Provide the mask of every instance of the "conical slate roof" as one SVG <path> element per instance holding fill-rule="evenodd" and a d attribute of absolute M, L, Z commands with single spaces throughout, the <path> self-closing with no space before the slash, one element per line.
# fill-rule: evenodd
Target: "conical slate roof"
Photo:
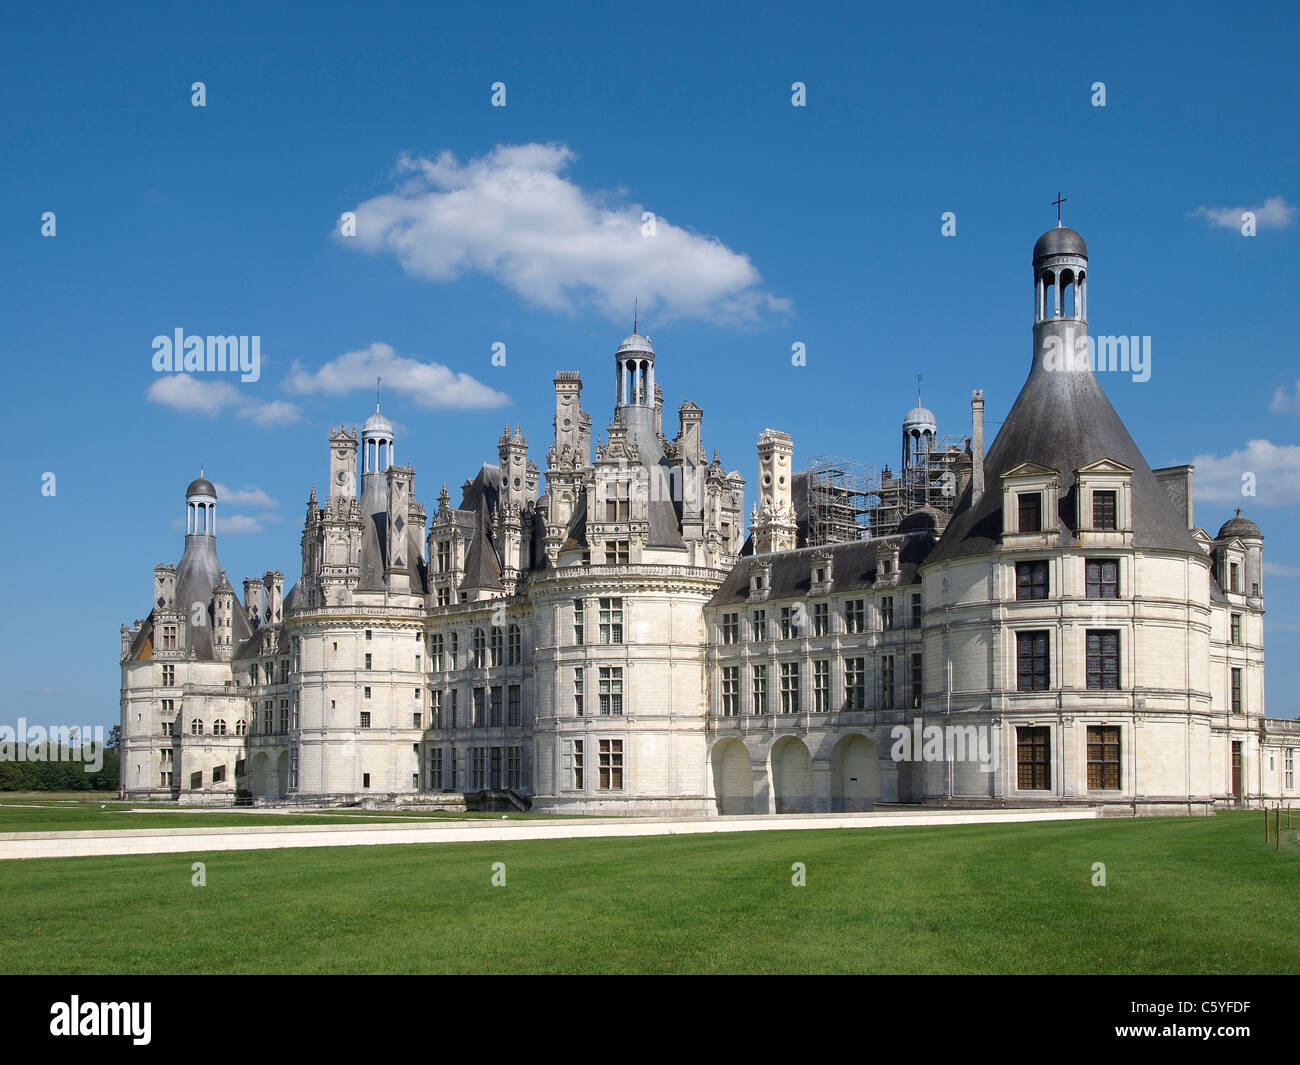
<path fill-rule="evenodd" d="M 1058 522 L 1062 546 L 1072 542 L 1076 524 L 1075 470 L 1106 457 L 1133 468 L 1133 547 L 1203 554 L 1111 404 L 1092 369 L 1049 369 L 1037 355 L 1032 371 L 985 457 L 985 494 L 972 506 L 968 489 L 928 563 L 998 550 L 1003 525 L 1002 508 L 1003 474 L 1028 460 L 1058 471 L 1060 488 Z M 1044 514 L 1045 527 L 1051 519 Z"/>

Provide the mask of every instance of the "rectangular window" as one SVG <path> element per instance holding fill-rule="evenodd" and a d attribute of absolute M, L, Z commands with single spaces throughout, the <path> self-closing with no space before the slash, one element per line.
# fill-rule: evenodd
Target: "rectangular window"
<path fill-rule="evenodd" d="M 580 645 L 584 643 L 584 602 L 580 599 L 573 599 L 573 611 L 574 643 Z"/>
<path fill-rule="evenodd" d="M 299 785 L 299 752 L 297 748 L 290 750 L 289 778 L 288 785 L 289 789 L 294 790 L 298 789 Z"/>
<path fill-rule="evenodd" d="M 521 786 L 521 747 L 513 746 L 507 749 L 507 777 L 506 786 L 513 790 L 518 790 Z"/>
<path fill-rule="evenodd" d="M 450 728 L 455 729 L 459 727 L 458 712 L 458 693 L 456 689 L 450 689 L 447 694 L 448 702 L 448 722 Z"/>
<path fill-rule="evenodd" d="M 761 641 L 767 639 L 766 615 L 765 610 L 754 610 L 752 617 L 752 639 L 755 641 Z"/>
<path fill-rule="evenodd" d="M 1048 652 L 1049 646 L 1048 633 L 1044 631 L 1017 632 L 1017 690 L 1022 691 L 1047 690 L 1050 678 Z"/>
<path fill-rule="evenodd" d="M 430 690 L 430 728 L 435 729 L 443 729 L 443 714 L 445 695 L 442 689 Z"/>
<path fill-rule="evenodd" d="M 363 729 L 369 729 L 371 726 L 371 713 L 368 711 L 362 711 L 360 715 L 360 727 Z"/>
<path fill-rule="evenodd" d="M 448 786 L 450 790 L 455 791 L 457 786 L 459 767 L 459 751 L 454 747 L 449 749 L 449 767 Z"/>
<path fill-rule="evenodd" d="M 432 671 L 441 671 L 445 669 L 444 650 L 444 640 L 442 634 L 438 634 L 430 637 L 430 667 Z"/>
<path fill-rule="evenodd" d="M 893 709 L 895 704 L 895 664 L 893 655 L 882 655 L 881 660 L 881 709 Z"/>
<path fill-rule="evenodd" d="M 502 775 L 502 748 L 493 746 L 490 751 L 490 764 L 489 787 L 494 790 L 501 789 L 503 780 Z"/>
<path fill-rule="evenodd" d="M 791 607 L 780 607 L 779 627 L 780 639 L 790 639 L 797 635 L 795 628 L 794 619 Z"/>
<path fill-rule="evenodd" d="M 823 713 L 830 710 L 829 690 L 829 660 L 814 660 L 813 665 L 813 680 L 814 712 Z"/>
<path fill-rule="evenodd" d="M 620 790 L 623 786 L 623 740 L 599 740 L 599 787 L 603 790 Z"/>
<path fill-rule="evenodd" d="M 574 669 L 574 707 L 576 716 L 584 716 L 584 669 L 580 667 Z"/>
<path fill-rule="evenodd" d="M 1230 563 L 1229 568 L 1229 590 L 1234 593 L 1240 593 L 1240 568 L 1238 563 Z"/>
<path fill-rule="evenodd" d="M 1016 563 L 1016 600 L 1031 600 L 1046 599 L 1048 595 L 1048 563 L 1044 561 L 1031 561 Z"/>
<path fill-rule="evenodd" d="M 202 771 L 191 773 L 190 782 L 190 789 L 200 789 L 203 785 L 203 775 Z"/>
<path fill-rule="evenodd" d="M 575 789 L 580 790 L 584 788 L 584 741 L 577 740 L 573 742 L 573 785 Z"/>
<path fill-rule="evenodd" d="M 473 712 L 472 727 L 485 727 L 487 722 L 487 697 L 485 688 L 474 688 L 473 693 Z"/>
<path fill-rule="evenodd" d="M 451 544 L 448 540 L 437 543 L 436 554 L 437 561 L 436 568 L 436 573 L 445 574 L 451 571 Z"/>
<path fill-rule="evenodd" d="M 174 665 L 164 665 L 162 668 L 162 682 L 164 686 L 175 686 L 175 669 Z"/>
<path fill-rule="evenodd" d="M 911 656 L 911 706 L 917 708 L 921 706 L 923 694 L 923 676 L 922 655 L 914 652 Z"/>
<path fill-rule="evenodd" d="M 472 638 L 473 668 L 485 668 L 486 664 L 486 635 L 483 629 L 475 629 Z"/>
<path fill-rule="evenodd" d="M 600 643 L 605 644 L 623 644 L 623 600 L 619 598 L 603 598 L 599 600 L 600 620 Z"/>
<path fill-rule="evenodd" d="M 365 639 L 368 641 L 372 640 L 372 630 L 367 629 L 365 632 Z"/>
<path fill-rule="evenodd" d="M 1050 733 L 1048 727 L 1017 727 L 1017 755 L 1018 789 L 1023 790 L 1051 790 Z"/>
<path fill-rule="evenodd" d="M 1042 516 L 1041 512 L 1042 496 L 1040 492 L 1017 494 L 1018 512 L 1018 531 L 1022 533 L 1042 531 Z"/>
<path fill-rule="evenodd" d="M 607 541 L 605 545 L 605 565 L 625 565 L 630 563 L 629 541 Z"/>
<path fill-rule="evenodd" d="M 519 665 L 522 661 L 522 646 L 521 631 L 518 625 L 511 625 L 508 631 L 507 660 L 509 665 Z"/>
<path fill-rule="evenodd" d="M 865 600 L 858 599 L 845 602 L 845 632 L 850 633 L 865 633 Z"/>
<path fill-rule="evenodd" d="M 753 714 L 767 714 L 767 687 L 768 681 L 766 665 L 753 665 L 752 674 Z"/>
<path fill-rule="evenodd" d="M 885 596 L 881 598 L 881 623 L 882 629 L 887 631 L 894 629 L 894 604 L 892 596 Z"/>
<path fill-rule="evenodd" d="M 829 603 L 818 603 L 813 605 L 813 637 L 820 637 L 828 635 L 830 631 L 829 612 Z"/>
<path fill-rule="evenodd" d="M 739 642 L 740 636 L 739 614 L 734 612 L 722 615 L 721 623 L 722 643 L 727 644 L 735 644 Z"/>
<path fill-rule="evenodd" d="M 599 667 L 599 707 L 601 715 L 621 715 L 623 711 L 623 667 Z"/>
<path fill-rule="evenodd" d="M 1090 599 L 1111 599 L 1118 598 L 1118 561 L 1113 559 L 1092 559 L 1086 561 L 1085 569 L 1086 583 L 1086 597 Z"/>
<path fill-rule="evenodd" d="M 911 628 L 922 628 L 922 596 L 918 593 L 911 594 Z"/>
<path fill-rule="evenodd" d="M 1294 786 L 1294 748 L 1286 748 L 1284 754 L 1284 774 L 1285 772 L 1284 785 L 1286 790 L 1293 790 Z"/>
<path fill-rule="evenodd" d="M 490 688 L 490 697 L 489 701 L 490 711 L 490 723 L 491 727 L 499 727 L 503 724 L 502 711 L 502 688 L 499 686 L 494 686 Z"/>
<path fill-rule="evenodd" d="M 1120 730 L 1118 726 L 1088 726 L 1087 731 L 1087 777 L 1089 790 L 1118 790 L 1120 786 Z"/>
<path fill-rule="evenodd" d="M 486 761 L 487 747 L 473 747 L 472 752 L 472 758 L 471 777 L 473 790 L 486 790 Z"/>
<path fill-rule="evenodd" d="M 428 790 L 439 791 L 443 790 L 443 748 L 434 748 L 429 750 L 428 767 Z"/>
<path fill-rule="evenodd" d="M 413 714 L 413 723 L 412 727 L 416 729 L 422 729 L 422 713 L 418 712 Z"/>
<path fill-rule="evenodd" d="M 737 716 L 740 712 L 739 674 L 739 666 L 722 667 L 722 712 L 724 716 Z"/>
<path fill-rule="evenodd" d="M 1118 690 L 1120 686 L 1119 661 L 1119 632 L 1115 630 L 1086 630 L 1087 649 L 1086 664 L 1087 686 L 1088 690 Z"/>
<path fill-rule="evenodd" d="M 503 638 L 504 634 L 499 627 L 493 627 L 490 632 L 490 656 L 489 663 L 491 667 L 498 667 L 502 665 Z"/>
<path fill-rule="evenodd" d="M 371 786 L 371 773 L 363 773 L 363 788 L 368 790 Z"/>
<path fill-rule="evenodd" d="M 1100 531 L 1113 531 L 1117 529 L 1117 493 L 1113 490 L 1094 490 L 1092 494 L 1093 520 L 1093 529 Z"/>
<path fill-rule="evenodd" d="M 800 709 L 799 692 L 799 663 L 780 663 L 780 685 L 781 713 L 798 713 Z"/>
<path fill-rule="evenodd" d="M 507 725 L 514 727 L 521 725 L 521 685 L 512 685 L 508 688 L 507 709 Z"/>
<path fill-rule="evenodd" d="M 1239 668 L 1232 668 L 1230 672 L 1231 676 L 1231 705 L 1232 713 L 1237 714 L 1242 713 L 1243 708 L 1242 689 L 1242 670 Z"/>
<path fill-rule="evenodd" d="M 212 784 L 216 784 L 223 783 L 226 778 L 226 768 L 223 764 L 222 766 L 213 767 L 211 779 Z"/>
<path fill-rule="evenodd" d="M 860 657 L 844 658 L 844 679 L 845 687 L 844 710 L 859 711 L 866 709 L 866 679 L 865 658 Z"/>
<path fill-rule="evenodd" d="M 1230 642 L 1235 645 L 1242 645 L 1241 621 L 1243 616 L 1234 613 L 1230 615 Z"/>
<path fill-rule="evenodd" d="M 441 586 L 437 588 L 437 606 L 442 607 L 451 605 L 451 589 Z"/>
<path fill-rule="evenodd" d="M 629 496 L 629 484 L 625 481 L 612 481 L 605 484 L 605 521 L 610 523 L 625 522 L 629 520 L 630 511 Z"/>
<path fill-rule="evenodd" d="M 371 699 L 371 687 L 367 686 L 363 688 L 364 699 Z"/>

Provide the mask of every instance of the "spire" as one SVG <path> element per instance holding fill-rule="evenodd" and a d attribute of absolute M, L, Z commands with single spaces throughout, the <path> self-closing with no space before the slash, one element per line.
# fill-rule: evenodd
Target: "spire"
<path fill-rule="evenodd" d="M 1058 190 L 1058 198 L 1053 202 L 1057 209 L 1058 215 L 1057 228 L 1063 228 L 1063 224 L 1061 218 L 1061 206 L 1064 202 L 1068 202 L 1068 198 L 1063 197 Z"/>
<path fill-rule="evenodd" d="M 380 413 L 380 386 L 382 382 L 382 377 L 377 376 L 376 393 L 376 413 Z"/>
<path fill-rule="evenodd" d="M 639 298 L 634 298 L 634 324 L 633 335 L 638 335 L 638 320 Z"/>

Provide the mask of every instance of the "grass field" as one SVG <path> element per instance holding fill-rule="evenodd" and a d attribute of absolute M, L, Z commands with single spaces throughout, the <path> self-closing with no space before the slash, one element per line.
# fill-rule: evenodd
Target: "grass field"
<path fill-rule="evenodd" d="M 383 811 L 352 808 L 326 811 L 276 814 L 226 810 L 201 811 L 170 804 L 138 804 L 99 800 L 49 798 L 11 793 L 0 799 L 0 833 L 208 827 L 267 825 L 342 824 L 359 821 L 404 822 L 420 820 L 442 821 L 476 819 L 501 819 L 501 813 L 460 812 Z M 541 815 L 512 812 L 508 815 L 511 820 L 533 819 Z"/>
<path fill-rule="evenodd" d="M 1300 845 L 1289 831 L 1279 852 L 1264 844 L 1261 813 L 1224 813 L 1215 818 L 1114 820 L 983 826 L 747 833 L 708 836 L 396 846 L 0 862 L 0 970 L 11 973 L 366 973 L 469 972 L 1294 973 L 1300 965 L 1300 927 L 1296 904 Z M 205 861 L 207 886 L 191 887 L 191 862 Z M 792 887 L 791 865 L 806 864 L 807 887 Z M 1106 863 L 1106 887 L 1091 886 L 1094 862 Z M 506 863 L 506 886 L 491 886 L 494 862 Z"/>

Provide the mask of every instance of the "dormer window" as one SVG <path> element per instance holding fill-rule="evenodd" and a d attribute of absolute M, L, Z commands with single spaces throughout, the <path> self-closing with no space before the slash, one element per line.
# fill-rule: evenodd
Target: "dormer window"
<path fill-rule="evenodd" d="M 829 587 L 832 577 L 832 556 L 826 552 L 818 551 L 812 556 L 810 579 L 812 588 L 819 590 L 825 590 Z"/>
<path fill-rule="evenodd" d="M 1117 493 L 1113 490 L 1093 490 L 1092 497 L 1093 529 L 1100 531 L 1117 531 Z"/>
<path fill-rule="evenodd" d="M 1017 494 L 1018 515 L 1017 531 L 1022 533 L 1042 531 L 1042 500 L 1041 493 L 1035 492 L 1026 492 Z"/>
<path fill-rule="evenodd" d="M 749 573 L 750 583 L 750 598 L 756 600 L 765 600 L 769 593 L 771 585 L 771 567 L 769 562 L 761 562 L 753 565 Z"/>

